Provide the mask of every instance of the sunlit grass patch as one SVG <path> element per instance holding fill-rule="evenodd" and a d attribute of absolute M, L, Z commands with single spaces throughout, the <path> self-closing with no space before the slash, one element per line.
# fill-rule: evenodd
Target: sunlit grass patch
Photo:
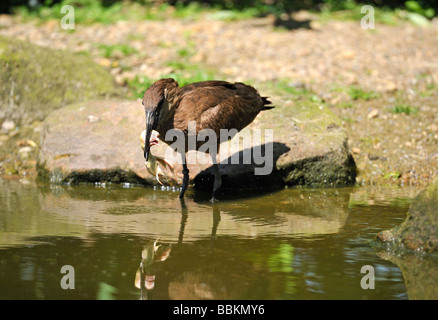
<path fill-rule="evenodd" d="M 167 65 L 174 67 L 174 71 L 169 73 L 164 73 L 158 78 L 172 78 L 176 80 L 181 87 L 192 83 L 197 82 L 211 80 L 220 80 L 221 78 L 213 71 L 206 68 L 202 68 L 196 65 L 187 63 L 179 62 L 172 62 Z M 126 81 L 126 85 L 129 92 L 131 98 L 142 98 L 146 89 L 151 85 L 158 79 L 152 79 L 146 76 L 138 76 L 133 79 Z"/>
<path fill-rule="evenodd" d="M 401 177 L 401 173 L 398 171 L 394 171 L 396 172 L 390 172 L 386 173 L 383 177 L 385 179 L 391 179 L 389 178 L 395 179 L 399 179 Z"/>
<path fill-rule="evenodd" d="M 58 3 L 51 5 L 37 5 L 33 7 L 23 6 L 15 9 L 15 13 L 27 20 L 38 18 L 42 22 L 55 19 L 61 19 L 65 14 L 61 14 L 61 8 L 66 5 L 71 5 L 75 11 L 75 23 L 87 25 L 95 23 L 108 24 L 123 20 L 126 21 L 163 20 L 171 18 L 181 19 L 198 20 L 204 17 L 209 20 L 234 21 L 246 19 L 262 15 L 258 8 L 247 8 L 239 10 L 233 9 L 229 10 L 213 6 L 203 5 L 196 2 L 185 4 L 178 2 L 173 6 L 167 3 L 139 3 L 128 1 L 124 1 L 116 2 L 110 5 L 104 5 L 100 1 L 90 0 L 63 0 Z"/>
<path fill-rule="evenodd" d="M 379 98 L 379 94 L 373 91 L 368 91 L 355 86 L 351 86 L 347 88 L 347 91 L 349 95 L 352 100 L 360 100 L 358 99 L 366 100 L 370 100 L 374 99 Z"/>
<path fill-rule="evenodd" d="M 348 101 L 344 101 L 340 102 L 337 106 L 344 109 L 349 109 L 354 108 L 354 104 Z"/>
<path fill-rule="evenodd" d="M 283 79 L 285 78 L 273 81 L 267 81 L 263 83 L 263 85 L 272 90 L 297 96 L 305 96 L 310 95 L 310 91 L 306 88 L 304 84 L 300 82 L 295 82 L 289 79 Z"/>
<path fill-rule="evenodd" d="M 400 105 L 395 105 L 394 107 L 390 109 L 391 112 L 395 114 L 403 114 L 401 113 L 408 115 L 412 114 L 416 114 L 418 112 L 418 108 L 410 105 L 404 104 L 398 104 Z"/>
<path fill-rule="evenodd" d="M 98 45 L 98 47 L 101 52 L 102 55 L 107 58 L 114 58 L 116 55 L 118 53 L 124 56 L 127 56 L 138 53 L 138 50 L 126 44 L 117 44 L 111 45 L 102 44 Z"/>
<path fill-rule="evenodd" d="M 406 1 L 404 8 L 400 8 L 392 9 L 386 6 L 378 6 L 372 5 L 374 12 L 374 20 L 376 24 L 382 24 L 395 26 L 404 21 L 407 21 L 415 25 L 425 26 L 430 24 L 428 19 L 432 19 L 437 13 L 431 8 L 422 8 L 419 2 L 410 0 L 412 1 Z M 361 12 L 361 11 L 365 3 L 361 3 L 351 0 L 344 0 L 340 1 L 334 0 L 326 0 L 317 13 L 319 13 L 320 21 L 338 20 L 351 21 L 361 21 L 366 14 Z M 375 32 L 375 29 L 369 29 Z"/>

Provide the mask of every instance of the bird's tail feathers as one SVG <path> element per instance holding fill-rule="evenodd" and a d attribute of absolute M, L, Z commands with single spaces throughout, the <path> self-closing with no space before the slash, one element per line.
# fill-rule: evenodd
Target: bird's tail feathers
<path fill-rule="evenodd" d="M 262 107 L 262 111 L 265 110 L 269 110 L 275 108 L 275 106 L 269 106 L 272 102 L 267 99 L 270 97 L 261 97 L 264 104 L 263 109 Z"/>

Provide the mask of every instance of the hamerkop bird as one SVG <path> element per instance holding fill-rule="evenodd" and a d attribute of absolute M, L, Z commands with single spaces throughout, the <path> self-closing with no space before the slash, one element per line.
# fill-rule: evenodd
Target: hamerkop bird
<path fill-rule="evenodd" d="M 206 81 L 193 83 L 182 87 L 172 78 L 158 80 L 146 90 L 142 102 L 144 106 L 146 117 L 146 130 L 144 156 L 148 162 L 151 145 L 157 144 L 156 134 L 151 133 L 154 129 L 163 139 L 167 144 L 173 142 L 164 140 L 167 132 L 172 129 L 178 129 L 183 132 L 187 142 L 190 128 L 188 123 L 196 121 L 196 134 L 203 129 L 212 129 L 216 134 L 218 148 L 220 143 L 220 130 L 224 129 L 240 131 L 254 120 L 260 111 L 274 108 L 266 97 L 261 97 L 255 88 L 239 82 L 231 83 L 224 81 Z M 179 197 L 183 198 L 189 182 L 189 171 L 187 166 L 185 153 L 189 151 L 187 143 L 183 153 L 179 150 L 182 157 L 183 171 L 183 182 Z M 212 199 L 213 201 L 222 182 L 216 160 L 216 154 L 210 154 L 213 160 L 214 172 L 215 176 Z M 196 141 L 196 150 L 205 143 L 201 141 Z"/>

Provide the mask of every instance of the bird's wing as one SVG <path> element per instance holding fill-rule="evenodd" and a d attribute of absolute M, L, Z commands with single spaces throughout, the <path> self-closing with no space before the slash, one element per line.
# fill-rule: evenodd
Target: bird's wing
<path fill-rule="evenodd" d="M 189 92 L 199 88 L 212 87 L 222 87 L 234 90 L 236 89 L 236 85 L 225 81 L 213 80 L 209 80 L 211 81 L 204 81 L 192 83 L 183 87 L 180 88 L 180 92 L 181 94 L 185 94 Z"/>
<path fill-rule="evenodd" d="M 185 91 L 181 98 L 179 107 L 175 115 L 175 127 L 186 128 L 188 121 L 196 120 L 197 130 L 209 128 L 214 130 L 218 135 L 221 129 L 236 129 L 239 131 L 252 122 L 257 115 L 264 107 L 264 102 L 258 93 L 254 88 L 240 83 L 221 85 L 222 81 L 214 81 L 213 86 L 203 83 L 197 87 L 193 86 L 191 90 Z"/>

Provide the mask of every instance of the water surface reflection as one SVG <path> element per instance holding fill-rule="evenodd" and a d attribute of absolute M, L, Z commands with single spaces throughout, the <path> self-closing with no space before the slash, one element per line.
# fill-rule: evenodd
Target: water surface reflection
<path fill-rule="evenodd" d="M 137 187 L 107 186 L 103 188 L 92 186 L 65 187 L 2 181 L 0 187 L 0 299 L 53 299 L 329 299 L 407 299 L 406 289 L 400 269 L 393 264 L 378 257 L 369 243 L 377 232 L 394 226 L 403 220 L 411 198 L 415 195 L 391 191 L 386 197 L 380 192 L 369 192 L 365 189 L 327 189 L 321 190 L 287 189 L 268 194 L 223 200 L 213 205 L 207 201 L 196 201 L 190 197 L 180 202 L 175 192 L 148 189 Z M 360 286 L 361 268 L 365 263 L 376 267 L 376 290 L 363 290 Z M 59 284 L 62 276 L 59 271 L 63 265 L 72 265 L 75 269 L 75 290 L 62 290 Z"/>

